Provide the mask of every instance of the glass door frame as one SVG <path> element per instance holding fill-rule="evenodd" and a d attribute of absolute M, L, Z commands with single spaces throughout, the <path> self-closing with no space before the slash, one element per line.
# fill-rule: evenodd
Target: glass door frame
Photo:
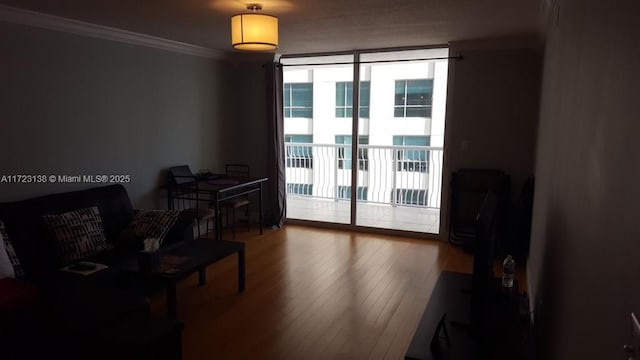
<path fill-rule="evenodd" d="M 320 227 L 373 233 L 377 234 L 403 236 L 446 241 L 448 237 L 448 230 L 449 218 L 448 213 L 449 199 L 446 195 L 449 190 L 448 184 L 450 179 L 448 147 L 446 145 L 451 136 L 450 131 L 451 126 L 446 125 L 451 123 L 450 96 L 453 87 L 454 61 L 449 61 L 448 66 L 446 99 L 445 110 L 445 129 L 444 133 L 441 196 L 439 234 L 393 229 L 380 228 L 357 225 L 357 192 L 352 189 L 357 189 L 358 179 L 358 166 L 351 166 L 350 224 L 286 218 L 288 223 L 310 225 Z M 353 108 L 352 115 L 352 139 L 351 164 L 358 164 L 359 128 L 360 86 L 360 68 L 362 64 L 360 59 L 362 54 L 393 52 L 450 48 L 450 44 L 439 44 L 441 45 L 364 49 L 346 51 L 294 54 L 279 54 L 278 59 L 294 58 L 317 57 L 339 55 L 353 55 L 353 83 L 352 104 Z M 449 53 L 448 60 L 462 59 L 459 55 L 453 56 Z"/>

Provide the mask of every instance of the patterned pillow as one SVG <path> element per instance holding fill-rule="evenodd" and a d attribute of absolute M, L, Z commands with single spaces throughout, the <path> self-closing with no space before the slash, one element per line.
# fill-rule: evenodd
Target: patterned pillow
<path fill-rule="evenodd" d="M 0 236 L 4 241 L 4 245 L 15 273 L 15 276 L 19 278 L 25 275 L 19 260 L 14 249 L 12 244 L 8 236 L 3 222 L 0 220 Z"/>
<path fill-rule="evenodd" d="M 0 233 L 0 281 L 5 278 L 15 278 L 15 272 L 7 251 L 5 248 L 5 244 Z"/>
<path fill-rule="evenodd" d="M 57 215 L 47 215 L 43 216 L 55 240 L 58 254 L 58 261 L 60 265 L 66 265 L 80 259 L 91 256 L 113 247 L 107 242 L 98 207 L 94 206 Z"/>
<path fill-rule="evenodd" d="M 165 237 L 179 216 L 180 211 L 158 210 L 140 210 L 134 217 L 120 236 L 120 240 L 127 242 L 140 242 L 145 239 L 150 238 L 158 238 L 161 245 Z"/>

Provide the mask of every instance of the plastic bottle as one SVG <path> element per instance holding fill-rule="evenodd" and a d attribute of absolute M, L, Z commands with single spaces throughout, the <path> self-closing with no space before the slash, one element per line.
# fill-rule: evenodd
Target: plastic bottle
<path fill-rule="evenodd" d="M 502 286 L 506 288 L 512 288 L 513 286 L 514 278 L 515 262 L 510 254 L 504 261 L 503 265 Z"/>

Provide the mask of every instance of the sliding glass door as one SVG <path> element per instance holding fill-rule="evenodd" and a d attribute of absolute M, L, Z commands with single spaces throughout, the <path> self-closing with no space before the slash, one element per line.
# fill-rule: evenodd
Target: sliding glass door
<path fill-rule="evenodd" d="M 361 53 L 360 80 L 369 84 L 369 116 L 366 123 L 367 142 L 358 144 L 359 157 L 368 163 L 366 171 L 358 171 L 358 184 L 367 190 L 367 197 L 357 202 L 356 215 L 356 225 L 363 226 L 432 233 L 439 233 L 439 213 L 441 193 L 444 128 L 448 66 L 448 49 L 427 49 L 419 50 L 367 53 Z"/>
<path fill-rule="evenodd" d="M 448 49 L 426 49 L 422 50 L 374 52 L 356 52 L 351 55 L 286 58 L 282 60 L 284 65 L 285 125 L 285 142 L 287 166 L 288 217 L 297 219 L 334 222 L 359 226 L 432 233 L 438 233 L 442 175 L 448 60 Z"/>
<path fill-rule="evenodd" d="M 350 85 L 353 79 L 353 55 L 332 55 L 283 59 L 284 101 L 284 123 L 287 191 L 287 211 L 290 218 L 347 224 L 351 223 L 351 199 L 349 191 L 351 184 L 351 169 L 352 98 Z"/>

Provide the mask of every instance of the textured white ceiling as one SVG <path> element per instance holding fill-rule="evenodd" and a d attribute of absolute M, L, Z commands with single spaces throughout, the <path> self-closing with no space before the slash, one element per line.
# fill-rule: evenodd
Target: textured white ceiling
<path fill-rule="evenodd" d="M 266 0 L 258 2 L 263 5 L 263 12 L 280 17 L 280 52 L 285 54 L 379 48 L 404 46 L 445 44 L 454 41 L 527 34 L 535 32 L 539 11 L 539 0 L 312 0 Z M 223 51 L 231 51 L 230 40 L 230 16 L 243 11 L 244 5 L 252 1 L 226 0 L 0 0 L 2 4 L 155 36 Z"/>

